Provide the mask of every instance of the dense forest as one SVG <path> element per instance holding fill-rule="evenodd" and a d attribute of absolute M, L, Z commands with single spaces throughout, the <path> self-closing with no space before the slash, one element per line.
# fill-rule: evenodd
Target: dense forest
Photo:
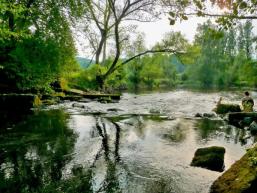
<path fill-rule="evenodd" d="M 170 23 L 174 25 L 174 18 L 181 18 L 187 21 L 186 9 L 180 9 L 193 4 L 185 2 L 174 1 L 173 8 L 170 1 L 148 1 L 122 2 L 102 1 L 97 3 L 93 1 L 62 0 L 58 1 L 39 1 L 33 0 L 9 1 L 1 0 L 0 9 L 0 20 L 1 24 L 0 33 L 0 86 L 2 92 L 30 92 L 35 93 L 46 92 L 51 93 L 57 84 L 63 89 L 76 88 L 87 90 L 102 88 L 109 90 L 118 89 L 136 89 L 173 88 L 177 86 L 182 86 L 192 88 L 220 88 L 243 87 L 256 87 L 257 83 L 256 75 L 257 71 L 256 54 L 256 36 L 253 32 L 252 17 L 240 18 L 243 11 L 247 13 L 254 9 L 254 2 L 245 5 L 240 1 L 234 2 L 231 17 L 220 17 L 215 23 L 213 19 L 199 25 L 193 42 L 189 42 L 181 32 L 171 31 L 164 36 L 162 40 L 151 48 L 147 48 L 145 43 L 144 34 L 137 32 L 132 24 L 126 24 L 126 20 L 149 22 L 157 19 L 160 14 L 158 10 L 170 10 Z M 77 53 L 76 48 L 77 42 L 81 41 L 77 36 L 81 32 L 89 44 L 83 45 L 92 53 L 86 65 L 78 65 L 82 62 L 76 57 Z M 198 9 L 198 15 L 203 17 L 205 13 L 204 4 L 195 0 L 193 5 Z M 223 1 L 212 1 L 220 7 L 230 7 Z M 241 19 L 234 24 L 234 19 Z"/>

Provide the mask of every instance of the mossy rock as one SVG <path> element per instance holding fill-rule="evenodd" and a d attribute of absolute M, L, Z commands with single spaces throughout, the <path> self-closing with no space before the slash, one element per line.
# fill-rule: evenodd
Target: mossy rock
<path fill-rule="evenodd" d="M 255 148 L 250 149 L 243 157 L 232 165 L 230 169 L 229 169 L 212 184 L 210 191 L 210 193 L 256 193 L 257 191 L 257 147 L 253 147 Z"/>
<path fill-rule="evenodd" d="M 40 99 L 37 95 L 31 94 L 18 94 L 12 93 L 14 94 L 0 94 L 0 104 L 1 110 L 12 111 L 29 111 L 31 108 L 40 106 L 42 103 Z"/>
<path fill-rule="evenodd" d="M 231 112 L 241 112 L 240 106 L 236 104 L 218 104 L 214 111 L 218 114 L 225 114 Z"/>
<path fill-rule="evenodd" d="M 223 147 L 211 146 L 213 147 L 201 148 L 197 149 L 197 150 L 191 163 L 191 167 L 192 166 L 200 167 L 215 171 L 220 171 L 221 173 L 224 169 L 224 160 L 225 148 Z"/>
<path fill-rule="evenodd" d="M 251 133 L 251 134 L 256 135 L 257 133 L 257 122 L 255 121 L 254 121 L 250 124 L 249 129 Z"/>

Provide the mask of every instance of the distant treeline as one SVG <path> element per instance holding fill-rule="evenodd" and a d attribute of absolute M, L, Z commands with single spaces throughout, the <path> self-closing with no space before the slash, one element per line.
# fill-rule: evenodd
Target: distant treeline
<path fill-rule="evenodd" d="M 106 82 L 106 86 L 114 88 L 137 89 L 144 88 L 151 89 L 161 87 L 173 88 L 180 84 L 190 88 L 218 88 L 243 87 L 247 86 L 252 87 L 257 87 L 257 81 L 256 38 L 253 32 L 253 26 L 250 20 L 228 30 L 224 30 L 220 29 L 209 21 L 205 23 L 198 26 L 196 35 L 193 43 L 189 43 L 180 32 L 173 32 L 167 33 L 161 42 L 157 43 L 153 48 L 161 48 L 173 45 L 175 49 L 184 50 L 185 54 L 175 54 L 161 53 L 142 56 L 121 67 L 110 76 Z M 91 65 L 87 68 L 76 74 L 70 78 L 70 83 L 81 88 L 89 88 L 93 89 L 97 87 L 96 76 L 108 68 L 108 61 L 103 65 Z M 145 50 L 143 35 L 139 34 L 135 42 L 132 42 L 134 52 L 141 52 Z"/>

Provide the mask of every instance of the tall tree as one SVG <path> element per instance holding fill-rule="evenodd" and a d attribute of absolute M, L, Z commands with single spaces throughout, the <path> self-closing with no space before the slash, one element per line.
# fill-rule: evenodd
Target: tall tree
<path fill-rule="evenodd" d="M 77 8 L 79 7 L 79 1 L 75 0 L 60 0 L 56 1 L 52 0 L 45 0 L 41 1 L 33 0 L 22 0 L 18 1 L 12 0 L 1 0 L 0 7 L 0 20 L 1 24 L 0 31 L 0 59 L 2 67 L 0 70 L 1 78 L 0 82 L 7 85 L 9 87 L 17 88 L 21 90 L 34 89 L 40 89 L 46 86 L 52 81 L 58 77 L 62 66 L 66 64 L 74 64 L 75 48 L 70 27 L 69 17 L 77 17 L 79 12 Z"/>
<path fill-rule="evenodd" d="M 146 51 L 142 53 L 138 53 L 134 56 L 122 62 L 119 58 L 123 55 L 126 45 L 122 44 L 127 40 L 128 37 L 122 38 L 121 33 L 126 25 L 126 21 L 130 21 L 147 22 L 151 21 L 157 17 L 160 13 L 159 1 L 153 0 L 125 0 L 121 1 L 113 0 L 105 0 L 103 1 L 87 1 L 86 5 L 88 6 L 89 12 L 87 12 L 86 17 L 87 21 L 91 21 L 91 25 L 93 25 L 97 27 L 99 37 L 97 40 L 97 44 L 94 43 L 95 54 L 96 64 L 103 63 L 100 59 L 101 55 L 105 56 L 104 52 L 105 53 L 107 42 L 110 41 L 114 44 L 113 60 L 106 71 L 97 77 L 100 86 L 102 86 L 107 78 L 111 74 L 121 66 L 145 54 L 158 52 L 172 51 L 167 49 L 163 50 L 152 50 Z"/>

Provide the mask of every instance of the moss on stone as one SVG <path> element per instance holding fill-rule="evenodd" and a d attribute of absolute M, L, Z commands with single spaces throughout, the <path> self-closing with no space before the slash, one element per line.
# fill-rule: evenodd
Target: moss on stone
<path fill-rule="evenodd" d="M 42 101 L 40 100 L 39 96 L 35 95 L 33 105 L 33 107 L 38 107 L 42 105 Z"/>
<path fill-rule="evenodd" d="M 251 149 L 238 161 L 233 164 L 229 170 L 228 170 L 214 182 L 211 188 L 210 192 L 213 193 L 252 193 L 257 191 L 256 187 L 257 187 L 256 183 L 257 177 L 257 167 L 255 163 L 254 161 L 253 163 L 254 158 L 257 158 L 257 146 L 252 149 Z"/>
<path fill-rule="evenodd" d="M 218 114 L 225 114 L 231 112 L 241 112 L 240 106 L 236 104 L 218 104 L 216 108 L 213 110 Z"/>
<path fill-rule="evenodd" d="M 223 147 L 211 146 L 213 147 L 201 148 L 197 149 L 197 150 L 192 161 L 191 166 L 203 167 L 204 168 L 216 171 L 223 171 L 224 167 L 224 160 L 225 148 Z"/>

